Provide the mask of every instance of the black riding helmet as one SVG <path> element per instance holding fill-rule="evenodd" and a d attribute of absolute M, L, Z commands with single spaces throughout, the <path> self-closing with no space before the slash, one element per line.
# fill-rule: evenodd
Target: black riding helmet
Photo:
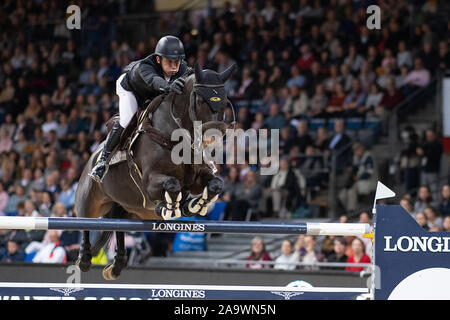
<path fill-rule="evenodd" d="M 182 43 L 177 37 L 173 36 L 166 36 L 161 38 L 158 42 L 155 50 L 155 54 L 173 60 L 181 60 L 185 58 L 184 47 Z"/>

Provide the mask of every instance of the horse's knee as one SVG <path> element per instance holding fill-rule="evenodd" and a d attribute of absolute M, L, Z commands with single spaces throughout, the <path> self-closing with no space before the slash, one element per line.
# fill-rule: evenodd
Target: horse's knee
<path fill-rule="evenodd" d="M 223 188 L 224 183 L 223 180 L 217 177 L 214 178 L 208 182 L 208 190 L 210 193 L 217 194 L 221 193 Z"/>
<path fill-rule="evenodd" d="M 163 186 L 164 190 L 165 190 L 171 193 L 177 193 L 181 191 L 181 186 L 179 180 L 174 177 L 169 177 L 164 181 Z"/>

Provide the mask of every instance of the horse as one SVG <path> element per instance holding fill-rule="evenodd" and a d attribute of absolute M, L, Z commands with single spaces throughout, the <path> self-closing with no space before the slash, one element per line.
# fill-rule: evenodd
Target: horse
<path fill-rule="evenodd" d="M 102 217 L 157 220 L 179 218 L 183 216 L 206 215 L 208 205 L 216 201 L 223 188 L 223 180 L 215 174 L 213 167 L 204 163 L 198 164 L 184 163 L 175 165 L 171 159 L 171 154 L 174 144 L 170 136 L 175 129 L 183 129 L 191 138 L 199 127 L 194 128 L 194 121 L 201 121 L 200 132 L 210 128 L 218 129 L 222 134 L 235 123 L 234 110 L 226 95 L 224 84 L 235 70 L 235 64 L 220 73 L 207 69 L 203 70 L 197 62 L 192 70 L 184 75 L 186 82 L 181 96 L 173 92 L 163 94 L 154 99 L 140 116 L 134 133 L 127 139 L 126 150 L 126 160 L 110 166 L 101 184 L 87 176 L 100 153 L 102 145 L 91 155 L 81 174 L 75 195 L 74 216 L 82 218 L 98 218 Z M 76 264 L 84 273 L 90 269 L 92 256 L 96 255 L 112 236 L 112 232 L 101 232 L 95 244 L 91 248 L 89 231 L 83 231 L 79 255 Z M 115 280 L 127 265 L 127 259 L 123 232 L 116 232 L 116 252 L 113 263 L 106 266 L 103 271 L 103 277 L 107 280 Z M 209 142 L 200 140 L 192 142 L 190 152 L 194 154 L 202 151 Z M 224 119 L 229 107 L 233 111 L 233 123 L 226 123 Z"/>

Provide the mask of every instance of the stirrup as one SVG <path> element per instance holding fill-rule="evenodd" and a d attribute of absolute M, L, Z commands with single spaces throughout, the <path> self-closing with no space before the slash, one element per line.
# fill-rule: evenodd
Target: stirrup
<path fill-rule="evenodd" d="M 109 165 L 105 163 L 105 167 L 104 172 L 102 176 L 103 177 L 100 177 L 96 175 L 93 174 L 95 166 L 94 167 L 88 175 L 90 177 L 95 181 L 99 183 L 103 183 L 104 178 L 106 175 L 108 171 L 109 167 Z"/>

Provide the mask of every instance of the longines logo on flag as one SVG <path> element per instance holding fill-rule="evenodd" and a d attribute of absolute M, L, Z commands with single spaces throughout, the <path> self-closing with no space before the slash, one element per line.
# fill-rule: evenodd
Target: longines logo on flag
<path fill-rule="evenodd" d="M 404 252 L 445 252 L 450 252 L 450 237 L 422 236 L 423 237 L 415 236 L 402 236 L 397 239 L 397 241 L 393 241 L 391 236 L 384 236 L 385 244 L 384 251 L 389 252 L 395 252 L 399 251 Z"/>

